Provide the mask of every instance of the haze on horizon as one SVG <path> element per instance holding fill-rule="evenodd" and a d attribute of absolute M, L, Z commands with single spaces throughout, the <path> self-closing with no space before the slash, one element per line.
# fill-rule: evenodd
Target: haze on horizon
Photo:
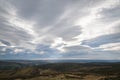
<path fill-rule="evenodd" d="M 0 0 L 0 59 L 36 59 L 34 60 L 41 59 L 85 59 L 83 60 L 90 59 L 111 60 L 120 60 L 120 0 Z"/>

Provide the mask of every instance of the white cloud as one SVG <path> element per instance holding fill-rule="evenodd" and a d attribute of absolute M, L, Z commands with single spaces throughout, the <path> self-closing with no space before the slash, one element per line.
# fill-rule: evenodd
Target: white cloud
<path fill-rule="evenodd" d="M 52 43 L 51 47 L 57 47 L 64 44 L 65 43 L 62 38 L 58 38 L 56 40 L 55 38 L 53 45 Z"/>
<path fill-rule="evenodd" d="M 80 41 L 90 39 L 100 36 L 109 34 L 113 33 L 113 27 L 111 27 L 119 23 L 120 23 L 120 21 L 116 21 L 116 20 L 113 22 L 108 23 L 100 20 L 104 15 L 103 15 L 100 13 L 103 9 L 104 11 L 104 8 L 110 9 L 112 8 L 120 5 L 119 2 L 119 0 L 114 1 L 112 0 L 107 0 L 101 3 L 101 4 L 96 6 L 96 7 L 91 8 L 87 8 L 89 9 L 88 14 L 87 16 L 83 16 L 81 19 L 81 17 L 74 23 L 77 25 L 81 25 L 82 29 L 82 32 L 84 32 L 75 38 L 78 38 Z"/>
<path fill-rule="evenodd" d="M 17 53 L 22 52 L 24 50 L 22 49 L 15 49 L 14 52 Z"/>

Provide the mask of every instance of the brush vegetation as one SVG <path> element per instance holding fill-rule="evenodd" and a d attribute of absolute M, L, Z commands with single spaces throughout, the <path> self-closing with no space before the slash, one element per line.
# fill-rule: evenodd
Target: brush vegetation
<path fill-rule="evenodd" d="M 113 63 L 93 63 L 95 62 L 91 63 L 54 63 L 50 64 L 36 65 L 31 65 L 33 66 L 17 63 L 11 62 L 13 63 L 7 62 L 8 63 L 4 62 L 0 62 L 0 80 L 120 80 L 120 64 L 119 62 Z"/>

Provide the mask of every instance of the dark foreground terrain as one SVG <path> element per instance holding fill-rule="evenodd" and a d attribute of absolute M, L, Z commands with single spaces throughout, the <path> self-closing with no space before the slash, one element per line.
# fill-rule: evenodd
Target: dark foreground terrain
<path fill-rule="evenodd" d="M 120 62 L 95 62 L 79 63 L 73 63 L 68 62 L 60 63 L 51 63 L 39 64 L 39 61 L 22 61 L 0 61 L 0 80 L 120 80 Z"/>

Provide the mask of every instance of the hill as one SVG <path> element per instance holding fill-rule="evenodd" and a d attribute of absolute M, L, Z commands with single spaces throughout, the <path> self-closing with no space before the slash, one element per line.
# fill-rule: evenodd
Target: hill
<path fill-rule="evenodd" d="M 27 64 L 23 64 L 22 62 L 20 63 L 16 62 L 18 63 L 11 61 L 13 62 L 0 61 L 0 67 L 3 67 L 4 65 L 4 68 L 1 68 L 0 71 L 0 80 L 120 80 L 120 62 L 113 62 L 115 63 L 111 62 L 112 63 L 108 62 L 96 62 L 80 63 L 66 63 L 68 62 L 60 63 L 51 63 L 40 65 L 42 64 L 38 65 L 32 65 L 32 66 Z"/>

